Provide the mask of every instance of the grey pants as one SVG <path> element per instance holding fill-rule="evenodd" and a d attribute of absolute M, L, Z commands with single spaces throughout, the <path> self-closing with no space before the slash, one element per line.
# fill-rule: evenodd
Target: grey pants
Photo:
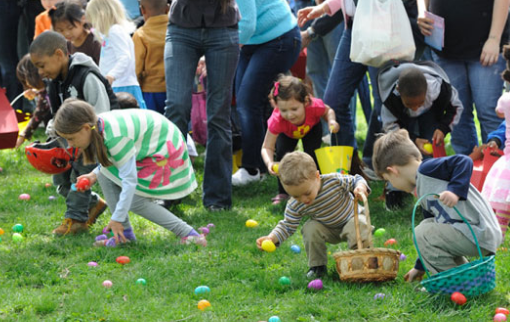
<path fill-rule="evenodd" d="M 76 182 L 76 178 L 81 175 L 90 173 L 96 166 L 95 164 L 89 165 L 83 165 L 83 158 L 81 154 L 74 163 L 72 168 L 63 173 L 53 175 L 53 182 L 56 187 L 57 185 L 57 192 L 61 195 L 65 197 L 67 208 L 65 214 L 65 218 L 71 218 L 81 222 L 84 222 L 88 220 L 88 211 L 95 206 L 99 200 L 99 196 L 90 190 L 82 192 L 73 191 L 71 188 L 71 184 Z"/>
<path fill-rule="evenodd" d="M 163 207 L 153 202 L 150 198 L 134 195 L 130 209 L 130 211 L 139 215 L 166 229 L 171 231 L 180 237 L 184 237 L 188 235 L 193 228 L 182 220 Z M 112 215 L 115 212 L 116 206 L 119 200 L 119 196 L 121 192 L 121 188 L 112 181 L 102 174 L 100 173 L 98 177 L 98 181 L 100 185 Z M 131 227 L 128 216 L 126 221 L 122 223 L 125 229 Z"/>
<path fill-rule="evenodd" d="M 433 218 L 427 218 L 422 221 L 415 229 L 416 240 L 425 265 L 432 275 L 463 264 L 468 262 L 464 256 L 477 256 L 479 255 L 475 244 L 462 233 L 449 224 L 436 223 Z M 483 255 L 485 256 L 490 253 L 482 248 L 481 250 Z"/>
<path fill-rule="evenodd" d="M 308 263 L 309 267 L 327 265 L 327 248 L 326 243 L 337 244 L 343 241 L 347 241 L 349 249 L 356 249 L 357 245 L 354 218 L 352 218 L 341 228 L 330 228 L 315 220 L 311 219 L 304 224 L 301 231 L 303 236 L 303 240 L 308 259 Z M 370 234 L 372 229 L 368 230 L 367 228 L 366 217 L 363 215 L 359 215 L 359 221 L 361 238 L 363 243 L 363 247 L 368 247 L 368 234 Z"/>

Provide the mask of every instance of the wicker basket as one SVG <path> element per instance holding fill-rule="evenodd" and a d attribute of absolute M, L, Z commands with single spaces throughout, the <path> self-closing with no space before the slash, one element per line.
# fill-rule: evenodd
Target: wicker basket
<path fill-rule="evenodd" d="M 457 213 L 467 225 L 473 235 L 480 259 L 444 271 L 431 276 L 425 265 L 423 264 L 427 277 L 421 283 L 429 293 L 434 293 L 451 294 L 454 292 L 460 292 L 466 296 L 471 297 L 483 294 L 488 292 L 495 288 L 496 284 L 495 263 L 495 256 L 483 257 L 477 238 L 471 226 L 461 214 L 455 206 L 454 208 Z M 421 197 L 416 203 L 413 210 L 412 221 L 412 227 L 413 239 L 420 261 L 424 263 L 415 236 L 415 214 L 418 206 L 422 199 L 431 196 L 439 197 L 435 194 L 428 194 Z"/>
<path fill-rule="evenodd" d="M 337 271 L 342 281 L 357 282 L 363 282 L 386 281 L 395 279 L 398 273 L 400 252 L 393 249 L 385 248 L 372 248 L 372 237 L 370 233 L 368 243 L 371 247 L 363 249 L 363 245 L 360 232 L 358 214 L 358 198 L 354 199 L 354 215 L 357 244 L 358 249 L 338 252 L 333 254 L 336 264 Z M 371 227 L 368 204 L 366 198 L 362 197 L 365 208 L 365 214 L 368 227 Z"/>

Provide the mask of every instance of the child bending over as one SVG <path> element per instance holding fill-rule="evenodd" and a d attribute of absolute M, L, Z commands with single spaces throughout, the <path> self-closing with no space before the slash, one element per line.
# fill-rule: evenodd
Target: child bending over
<path fill-rule="evenodd" d="M 310 155 L 317 165 L 317 162 L 314 151 L 321 147 L 322 131 L 321 117 L 326 120 L 331 132 L 336 133 L 339 129 L 339 125 L 336 121 L 335 112 L 320 99 L 314 98 L 310 95 L 310 88 L 297 78 L 292 76 L 280 76 L 270 93 L 269 99 L 274 109 L 272 114 L 268 121 L 268 127 L 261 151 L 263 160 L 267 167 L 270 174 L 277 175 L 273 166 L 277 163 L 273 160 L 279 161 L 288 152 L 294 151 L 299 140 L 302 140 L 304 151 Z M 288 199 L 288 196 L 278 178 L 278 192 L 277 196 L 273 198 L 273 204 L 277 204 Z"/>
<path fill-rule="evenodd" d="M 464 155 L 457 155 L 441 158 L 429 159 L 422 161 L 422 155 L 416 146 L 411 140 L 407 131 L 402 129 L 384 135 L 375 142 L 373 160 L 374 169 L 377 175 L 389 181 L 396 188 L 411 194 L 416 188 L 416 195 L 420 197 L 427 194 L 439 194 L 439 199 L 432 196 L 423 199 L 420 204 L 425 218 L 415 229 L 416 239 L 421 251 L 423 262 L 417 261 L 414 268 L 409 271 L 404 278 L 408 281 L 419 280 L 423 277 L 425 266 L 433 275 L 468 262 L 464 256 L 478 256 L 477 248 L 472 235 L 467 225 L 458 215 L 452 207 L 456 206 L 472 227 L 477 238 L 484 256 L 495 253 L 498 246 L 502 240 L 501 230 L 489 203 L 484 199 L 475 187 L 470 184 L 473 164 L 471 159 Z"/>
<path fill-rule="evenodd" d="M 353 215 L 354 205 L 354 199 L 353 195 L 366 197 L 370 191 L 367 182 L 359 175 L 352 176 L 335 173 L 320 175 L 315 163 L 311 156 L 305 153 L 297 151 L 285 155 L 280 163 L 279 170 L 281 181 L 285 189 L 291 198 L 287 204 L 284 217 L 268 236 L 259 237 L 256 242 L 258 248 L 261 249 L 262 242 L 269 239 L 276 244 L 280 244 L 296 232 L 301 220 L 305 217 L 310 217 L 301 230 L 308 260 L 309 270 L 306 274 L 308 278 L 322 277 L 327 271 L 327 250 L 326 243 L 336 244 L 346 240 L 350 249 L 357 249 L 356 235 Z M 361 237 L 364 246 L 368 246 L 368 237 L 372 228 L 367 227 L 365 216 L 359 215 Z"/>

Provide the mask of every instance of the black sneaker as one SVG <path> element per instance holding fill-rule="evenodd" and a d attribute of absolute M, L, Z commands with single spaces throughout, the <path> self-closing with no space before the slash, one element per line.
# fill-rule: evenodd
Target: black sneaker
<path fill-rule="evenodd" d="M 321 266 L 319 266 L 311 267 L 305 276 L 309 279 L 314 279 L 322 277 L 326 275 L 327 271 L 327 267 L 323 265 Z"/>
<path fill-rule="evenodd" d="M 385 205 L 387 210 L 390 211 L 394 211 L 402 209 L 406 204 L 407 199 L 409 195 L 408 193 L 401 191 L 388 191 L 385 195 Z"/>

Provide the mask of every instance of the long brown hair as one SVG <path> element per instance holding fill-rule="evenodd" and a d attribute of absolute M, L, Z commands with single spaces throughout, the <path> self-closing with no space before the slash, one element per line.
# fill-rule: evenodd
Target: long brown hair
<path fill-rule="evenodd" d="M 112 165 L 111 161 L 108 159 L 106 146 L 104 144 L 103 138 L 99 131 L 98 124 L 98 118 L 92 106 L 87 102 L 73 98 L 67 98 L 58 110 L 55 116 L 53 125 L 57 132 L 65 134 L 72 134 L 80 131 L 85 124 L 88 124 L 92 127 L 90 143 L 88 147 L 82 151 L 84 158 L 84 164 L 94 164 L 98 162 L 103 166 L 107 167 Z"/>

